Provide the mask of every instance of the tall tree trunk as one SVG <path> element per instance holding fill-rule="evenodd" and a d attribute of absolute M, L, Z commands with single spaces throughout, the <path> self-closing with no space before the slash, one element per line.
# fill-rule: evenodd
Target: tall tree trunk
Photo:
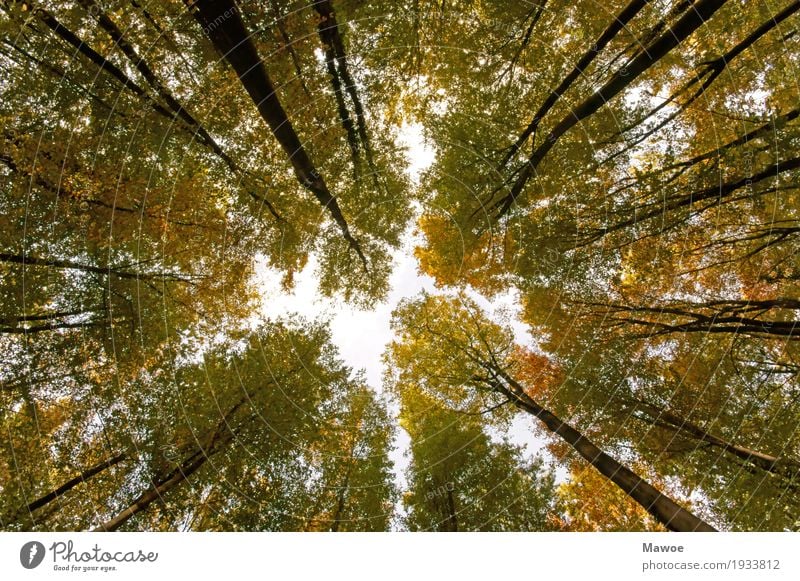
<path fill-rule="evenodd" d="M 165 280 L 190 282 L 191 278 L 172 273 L 141 273 L 118 269 L 110 266 L 93 266 L 69 260 L 49 259 L 33 256 L 20 254 L 0 253 L 0 262 L 52 267 L 56 268 L 71 269 L 91 273 L 117 277 L 125 279 L 154 280 Z"/>
<path fill-rule="evenodd" d="M 671 104 L 697 84 L 701 85 L 669 115 L 627 143 L 625 147 L 609 156 L 599 163 L 602 165 L 626 153 L 662 129 L 680 115 L 702 96 L 705 92 L 730 66 L 735 59 L 761 39 L 765 35 L 778 26 L 785 20 L 800 10 L 800 0 L 796 0 L 779 13 L 770 18 L 738 44 L 722 55 L 704 64 L 703 69 L 670 97 L 648 112 L 645 116 L 614 132 L 613 136 L 617 137 L 640 125 L 646 120 L 651 118 Z"/>
<path fill-rule="evenodd" d="M 0 334 L 23 335 L 28 335 L 43 332 L 47 332 L 57 330 L 85 328 L 98 327 L 103 327 L 110 324 L 110 320 L 106 319 L 97 320 L 69 323 L 64 322 L 52 323 L 27 327 L 0 327 Z"/>
<path fill-rule="evenodd" d="M 371 144 L 366 127 L 365 112 L 349 67 L 342 37 L 331 0 L 315 0 L 314 8 L 322 19 L 319 25 L 319 34 L 328 51 L 335 57 L 336 65 L 336 70 L 353 105 L 356 118 L 356 128 L 367 159 L 368 164 L 373 175 L 377 180 L 378 173 L 374 161 Z"/>
<path fill-rule="evenodd" d="M 7 39 L 0 39 L 0 43 L 4 44 L 15 51 L 29 62 L 50 73 L 60 83 L 66 83 L 73 87 L 76 91 L 91 99 L 94 103 L 106 110 L 111 115 L 116 115 L 124 118 L 128 116 L 85 86 L 66 71 L 60 68 L 55 64 L 36 57 L 18 44 Z M 20 59 L 14 57 L 10 51 L 3 50 L 1 51 L 7 58 L 12 59 L 20 65 L 24 66 Z"/>
<path fill-rule="evenodd" d="M 80 309 L 69 311 L 56 311 L 48 313 L 31 314 L 27 315 L 12 316 L 0 320 L 0 325 L 15 325 L 22 323 L 37 321 L 51 321 L 84 314 L 93 313 L 97 313 L 101 309 Z"/>
<path fill-rule="evenodd" d="M 333 516 L 333 521 L 331 527 L 331 532 L 338 532 L 342 520 L 342 516 L 344 512 L 349 485 L 349 481 L 352 468 L 352 463 L 350 463 L 346 472 L 344 480 L 339 490 L 336 509 Z"/>
<path fill-rule="evenodd" d="M 783 173 L 800 169 L 800 156 L 776 160 L 764 170 L 732 181 L 719 184 L 686 194 L 678 194 L 661 199 L 656 203 L 652 202 L 641 204 L 625 211 L 636 217 L 620 221 L 605 227 L 595 229 L 585 236 L 579 245 L 587 245 L 598 240 L 611 233 L 654 219 L 664 219 L 659 224 L 660 233 L 675 227 L 692 216 L 696 216 L 712 208 L 727 203 L 734 193 L 743 189 L 748 189 L 755 184 L 775 178 Z M 665 224 L 665 215 L 683 208 L 691 208 L 691 213 L 678 222 Z M 752 198 L 778 190 L 771 188 L 759 191 L 749 193 Z M 701 207 L 700 202 L 706 202 Z"/>
<path fill-rule="evenodd" d="M 640 505 L 669 530 L 687 532 L 695 531 L 708 532 L 717 530 L 710 525 L 679 505 L 670 498 L 611 456 L 607 454 L 577 430 L 528 396 L 523 387 L 503 370 L 495 366 L 491 366 L 491 371 L 495 378 L 483 381 L 507 397 L 519 408 L 539 419 L 549 431 L 557 435 L 566 442 L 603 475 L 613 482 L 632 499 Z"/>
<path fill-rule="evenodd" d="M 108 34 L 123 53 L 175 116 L 179 118 L 218 156 L 225 162 L 232 171 L 237 172 L 242 171 L 234 160 L 227 154 L 205 128 L 172 94 L 161 82 L 153 71 L 127 40 L 119 28 L 94 0 L 79 0 L 80 4 L 92 14 L 104 31 Z"/>
<path fill-rule="evenodd" d="M 455 504 L 455 500 L 453 495 L 453 491 L 448 486 L 447 491 L 447 505 L 448 515 L 447 513 L 448 530 L 452 532 L 458 532 L 458 527 L 457 514 Z"/>
<path fill-rule="evenodd" d="M 178 466 L 156 481 L 152 482 L 150 488 L 135 499 L 133 503 L 114 517 L 95 528 L 92 532 L 111 532 L 116 530 L 134 516 L 145 510 L 154 502 L 158 500 L 184 482 L 204 465 L 209 458 L 233 440 L 234 434 L 230 427 L 230 421 L 232 417 L 248 400 L 243 398 L 229 410 L 217 425 L 214 430 L 209 433 L 204 442 L 197 446 L 197 450 L 190 455 Z"/>
<path fill-rule="evenodd" d="M 179 118 L 183 125 L 193 136 L 200 136 L 199 140 L 207 147 L 233 171 L 241 175 L 248 180 L 254 179 L 251 173 L 240 167 L 209 133 L 167 90 L 158 80 L 143 60 L 139 58 L 132 46 L 126 41 L 117 27 L 102 11 L 97 11 L 93 2 L 89 0 L 80 0 L 83 5 L 92 9 L 91 12 L 98 12 L 101 25 L 117 43 L 127 57 L 163 100 L 168 104 L 167 108 L 113 63 L 93 49 L 77 35 L 61 23 L 48 11 L 40 7 L 34 7 L 34 13 L 53 33 L 71 46 L 79 53 L 117 80 L 125 87 L 139 97 L 145 100 L 153 110 L 172 123 Z M 263 204 L 278 221 L 283 220 L 271 202 L 246 185 L 247 192 L 254 200 Z"/>
<path fill-rule="evenodd" d="M 800 311 L 800 301 L 788 297 L 760 301 L 712 301 L 701 303 L 685 303 L 672 306 L 665 304 L 655 306 L 614 304 L 594 304 L 599 307 L 599 315 L 610 319 L 610 324 L 624 324 L 636 328 L 645 328 L 644 332 L 638 333 L 634 337 L 648 337 L 676 333 L 728 333 L 752 335 L 757 337 L 770 336 L 786 337 L 790 340 L 800 339 L 800 321 L 794 319 L 782 320 L 758 318 L 772 310 L 793 311 Z M 674 319 L 663 321 L 664 315 L 671 315 Z"/>
<path fill-rule="evenodd" d="M 616 36 L 651 0 L 631 0 L 627 6 L 617 15 L 590 48 L 587 52 L 585 52 L 570 72 L 549 95 L 539 108 L 526 128 L 520 135 L 515 143 L 511 146 L 500 164 L 501 168 L 505 166 L 523 146 L 530 136 L 535 133 L 541 121 L 557 102 L 560 98 L 586 70 L 600 53 Z"/>
<path fill-rule="evenodd" d="M 547 137 L 533 152 L 519 174 L 508 195 L 497 202 L 494 206 L 497 212 L 495 219 L 499 219 L 507 213 L 521 193 L 538 165 L 559 139 L 578 123 L 596 112 L 631 84 L 642 74 L 697 30 L 723 6 L 727 0 L 699 0 L 684 15 L 661 36 L 640 53 L 623 69 L 617 72 L 596 92 L 570 110 L 550 132 Z"/>
<path fill-rule="evenodd" d="M 335 65 L 335 56 L 332 49 L 328 46 L 325 51 L 325 56 L 326 66 L 330 80 L 337 106 L 337 110 L 342 127 L 345 131 L 349 148 L 351 153 L 351 160 L 353 167 L 354 179 L 357 183 L 359 179 L 359 145 L 358 136 L 356 132 L 355 126 L 345 103 L 341 81 Z M 319 28 L 321 38 L 323 34 L 324 23 L 320 23 Z"/>
<path fill-rule="evenodd" d="M 123 452 L 113 457 L 100 462 L 86 470 L 82 472 L 77 476 L 69 480 L 60 486 L 31 502 L 25 508 L 18 511 L 6 518 L 1 522 L 13 522 L 20 518 L 24 513 L 32 516 L 32 512 L 44 506 L 70 491 L 78 485 L 90 479 L 100 473 L 129 458 L 127 454 Z"/>
<path fill-rule="evenodd" d="M 165 478 L 153 484 L 152 488 L 142 494 L 128 507 L 114 517 L 95 528 L 92 532 L 110 532 L 115 531 L 132 517 L 148 508 L 151 504 L 178 486 L 204 465 L 208 458 L 208 454 L 200 453 L 192 456 L 190 460 L 186 461 L 177 469 L 173 471 Z"/>
<path fill-rule="evenodd" d="M 329 190 L 325 181 L 314 165 L 286 113 L 278 97 L 274 86 L 245 26 L 234 0 L 183 0 L 186 4 L 220 55 L 231 65 L 259 112 L 291 163 L 297 180 L 316 197 L 319 202 L 331 215 L 351 249 L 355 251 L 367 271 L 368 265 L 359 243 L 353 236 L 335 197 Z"/>
<path fill-rule="evenodd" d="M 101 70 L 114 77 L 125 87 L 136 95 L 146 100 L 155 111 L 169 120 L 173 120 L 174 116 L 170 111 L 154 99 L 140 86 L 118 67 L 97 52 L 73 32 L 56 19 L 52 14 L 43 8 L 34 5 L 33 12 L 45 26 L 51 30 L 55 35 L 71 46 L 80 54 L 96 65 Z"/>

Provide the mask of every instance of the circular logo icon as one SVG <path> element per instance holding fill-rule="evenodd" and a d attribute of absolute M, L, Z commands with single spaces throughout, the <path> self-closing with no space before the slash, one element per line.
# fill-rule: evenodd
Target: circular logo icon
<path fill-rule="evenodd" d="M 43 544 L 37 541 L 30 541 L 23 545 L 20 551 L 20 561 L 23 567 L 27 569 L 33 569 L 40 565 L 45 556 L 45 548 Z"/>

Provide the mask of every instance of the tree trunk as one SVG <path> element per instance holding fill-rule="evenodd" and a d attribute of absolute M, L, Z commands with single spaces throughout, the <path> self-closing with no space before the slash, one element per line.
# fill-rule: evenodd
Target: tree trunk
<path fill-rule="evenodd" d="M 208 460 L 208 455 L 202 452 L 193 456 L 191 460 L 185 462 L 166 478 L 154 484 L 152 488 L 139 496 L 130 506 L 111 519 L 101 524 L 91 532 L 110 532 L 115 531 L 132 517 L 148 508 L 151 504 L 176 487 L 200 468 Z"/>
<path fill-rule="evenodd" d="M 22 335 L 26 335 L 57 330 L 73 329 L 99 327 L 107 326 L 111 322 L 107 319 L 98 320 L 70 323 L 63 322 L 38 325 L 27 327 L 0 327 L 0 334 Z"/>
<path fill-rule="evenodd" d="M 349 464 L 344 480 L 340 487 L 338 496 L 337 505 L 333 518 L 333 522 L 331 526 L 331 532 L 338 532 L 342 520 L 342 516 L 344 512 L 349 483 L 350 475 L 352 468 L 352 464 Z"/>
<path fill-rule="evenodd" d="M 356 88 L 356 84 L 350 72 L 345 49 L 333 6 L 331 0 L 315 0 L 314 8 L 322 19 L 318 28 L 321 39 L 335 59 L 337 66 L 336 70 L 353 105 L 356 118 L 356 128 L 370 169 L 376 180 L 378 175 L 374 160 L 370 141 L 366 128 L 365 112 Z"/>
<path fill-rule="evenodd" d="M 96 65 L 101 70 L 116 78 L 121 84 L 138 96 L 145 99 L 155 111 L 171 121 L 173 120 L 173 114 L 149 95 L 146 91 L 131 79 L 118 67 L 98 53 L 74 33 L 58 21 L 54 16 L 44 9 L 39 7 L 34 7 L 33 12 L 53 33 L 71 46 L 79 53 Z"/>
<path fill-rule="evenodd" d="M 581 57 L 576 65 L 570 72 L 550 94 L 537 111 L 532 120 L 503 158 L 500 167 L 504 167 L 522 147 L 531 135 L 535 133 L 541 121 L 553 107 L 560 98 L 585 71 L 598 55 L 616 36 L 651 0 L 633 0 L 618 14 L 586 53 Z"/>
<path fill-rule="evenodd" d="M 635 57 L 625 68 L 615 73 L 605 85 L 567 113 L 562 119 L 550 132 L 545 140 L 534 151 L 521 171 L 509 194 L 494 205 L 497 211 L 496 220 L 506 214 L 519 196 L 538 165 L 555 144 L 564 134 L 581 121 L 596 112 L 631 84 L 642 74 L 702 26 L 728 0 L 699 0 L 666 32 Z"/>
<path fill-rule="evenodd" d="M 17 520 L 24 511 L 30 515 L 34 511 L 46 505 L 56 499 L 65 494 L 78 485 L 90 479 L 94 476 L 123 461 L 129 458 L 127 453 L 121 453 L 113 457 L 103 461 L 82 472 L 77 476 L 69 480 L 57 488 L 31 502 L 23 509 L 3 520 L 6 522 L 13 522 Z"/>
<path fill-rule="evenodd" d="M 222 148 L 203 126 L 172 96 L 126 40 L 117 26 L 102 12 L 98 11 L 100 24 L 115 41 L 127 57 L 158 94 L 167 103 L 168 108 L 162 104 L 118 67 L 93 49 L 77 35 L 63 25 L 51 14 L 43 8 L 35 7 L 34 12 L 43 23 L 56 35 L 97 66 L 101 70 L 111 75 L 137 96 L 147 101 L 154 111 L 172 123 L 178 118 L 183 122 L 180 126 L 188 129 L 192 136 L 200 136 L 199 141 L 207 147 L 233 171 L 248 179 L 254 178 L 251 174 L 239 166 Z M 247 192 L 253 199 L 265 205 L 269 212 L 280 222 L 282 218 L 273 205 L 263 196 L 246 186 Z M 82 4 L 95 12 L 95 3 L 91 0 L 81 0 Z"/>
<path fill-rule="evenodd" d="M 78 0 L 81 5 L 94 15 L 103 30 L 108 34 L 131 63 L 157 94 L 166 104 L 175 117 L 179 118 L 221 159 L 226 163 L 231 170 L 238 173 L 242 171 L 235 162 L 221 147 L 205 128 L 172 94 L 160 81 L 152 70 L 125 38 L 122 32 L 106 13 L 100 8 L 94 0 Z"/>
<path fill-rule="evenodd" d="M 447 511 L 448 509 L 447 521 L 449 526 L 448 530 L 452 532 L 458 532 L 458 528 L 457 515 L 455 505 L 455 501 L 452 490 L 449 487 L 447 490 Z"/>
<path fill-rule="evenodd" d="M 84 314 L 93 313 L 97 313 L 100 309 L 77 309 L 79 310 L 65 311 L 58 311 L 47 313 L 14 316 L 3 319 L 0 319 L 0 325 L 15 325 L 21 323 L 40 321 L 51 321 Z"/>
<path fill-rule="evenodd" d="M 778 298 L 764 301 L 713 301 L 702 303 L 691 303 L 675 306 L 663 305 L 650 307 L 646 306 L 615 304 L 602 305 L 601 316 L 610 318 L 611 324 L 623 324 L 651 330 L 638 333 L 633 337 L 648 337 L 676 333 L 728 333 L 752 335 L 757 337 L 770 336 L 786 337 L 790 340 L 800 339 L 800 321 L 794 319 L 782 320 L 756 318 L 772 310 L 800 310 L 800 301 L 787 298 Z M 658 319 L 671 314 L 675 319 L 663 321 Z M 754 316 L 745 316 L 750 312 Z"/>
<path fill-rule="evenodd" d="M 331 215 L 351 249 L 356 252 L 364 267 L 368 269 L 367 261 L 358 242 L 352 235 L 347 222 L 338 204 L 321 175 L 316 169 L 286 113 L 277 95 L 276 90 L 242 20 L 234 0 L 184 0 L 221 57 L 229 63 L 291 163 L 296 179 L 316 197 L 319 202 Z"/>
<path fill-rule="evenodd" d="M 132 517 L 148 508 L 152 503 L 158 500 L 185 481 L 202 467 L 209 458 L 233 440 L 234 434 L 230 427 L 229 422 L 238 409 L 249 400 L 245 398 L 236 403 L 208 435 L 205 442 L 198 445 L 197 450 L 186 458 L 181 464 L 161 478 L 151 483 L 152 487 L 143 493 L 128 507 L 114 517 L 95 528 L 92 532 L 110 532 L 115 531 Z"/>
<path fill-rule="evenodd" d="M 701 427 L 673 413 L 648 403 L 637 400 L 632 403 L 633 407 L 647 414 L 648 418 L 639 418 L 653 425 L 669 429 L 709 444 L 742 460 L 753 466 L 778 475 L 787 476 L 791 478 L 797 478 L 800 474 L 796 463 L 773 456 L 742 446 L 734 444 L 709 433 Z"/>
<path fill-rule="evenodd" d="M 661 199 L 656 203 L 644 203 L 625 212 L 637 216 L 595 230 L 585 236 L 582 245 L 597 241 L 609 234 L 657 218 L 663 221 L 658 224 L 661 233 L 683 222 L 664 224 L 665 216 L 671 212 L 685 208 L 691 208 L 691 215 L 696 216 L 712 208 L 727 202 L 734 193 L 742 189 L 750 189 L 757 183 L 775 178 L 785 172 L 800 169 L 800 156 L 786 159 L 776 160 L 767 168 L 757 173 L 749 175 L 733 181 L 719 184 L 686 194 L 680 194 Z M 749 196 L 753 198 L 776 190 L 768 188 L 760 191 L 751 191 Z M 704 206 L 693 208 L 701 202 L 706 202 Z M 688 220 L 688 215 L 683 221 Z"/>
<path fill-rule="evenodd" d="M 109 266 L 103 267 L 84 264 L 68 260 L 48 259 L 28 255 L 4 253 L 0 253 L 0 262 L 14 263 L 28 265 L 47 266 L 56 268 L 71 269 L 91 273 L 116 277 L 126 279 L 151 280 L 168 280 L 188 282 L 190 278 L 171 273 L 140 273 L 116 269 Z"/>

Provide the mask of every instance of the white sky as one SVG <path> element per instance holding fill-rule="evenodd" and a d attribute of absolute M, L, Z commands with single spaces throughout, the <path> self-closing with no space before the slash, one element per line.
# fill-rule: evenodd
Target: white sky
<path fill-rule="evenodd" d="M 381 394 L 383 370 L 382 356 L 388 344 L 394 337 L 390 327 L 391 313 L 402 299 L 416 296 L 424 290 L 433 293 L 435 288 L 433 278 L 419 273 L 413 249 L 420 243 L 408 233 L 402 246 L 393 255 L 394 267 L 390 277 L 388 298 L 369 311 L 355 308 L 336 298 L 326 298 L 320 294 L 315 273 L 317 263 L 312 257 L 306 266 L 295 278 L 295 287 L 290 294 L 281 289 L 279 271 L 269 268 L 264 261 L 256 267 L 256 279 L 262 296 L 261 315 L 267 319 L 276 319 L 292 314 L 298 314 L 310 320 L 325 320 L 329 322 L 333 341 L 345 363 L 355 370 L 364 370 L 368 384 L 377 392 Z M 434 162 L 435 152 L 424 140 L 422 126 L 418 124 L 404 124 L 398 132 L 397 141 L 407 149 L 408 164 L 406 170 L 413 183 L 418 186 L 420 174 Z M 532 418 L 519 417 L 507 435 L 512 442 L 525 447 L 527 455 L 539 452 L 549 459 L 541 439 L 534 436 Z M 391 459 L 394 463 L 395 481 L 402 491 L 408 488 L 404 473 L 409 464 L 410 437 L 398 426 Z M 475 292 L 470 292 L 471 297 L 492 317 L 502 310 L 518 313 L 518 301 L 513 293 L 504 294 L 489 301 Z M 533 340 L 526 325 L 513 318 L 511 323 L 517 342 L 531 346 Z M 565 472 L 559 471 L 559 480 L 564 478 Z M 493 438 L 500 438 L 501 434 L 490 433 Z"/>

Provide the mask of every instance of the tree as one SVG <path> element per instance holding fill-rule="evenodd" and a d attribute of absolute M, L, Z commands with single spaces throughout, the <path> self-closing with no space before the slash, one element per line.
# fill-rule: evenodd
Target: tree
<path fill-rule="evenodd" d="M 795 530 L 800 520 L 797 490 L 800 461 L 800 357 L 798 337 L 800 113 L 796 100 L 800 1 L 498 0 L 402 0 L 390 8 L 374 0 L 122 2 L 0 1 L 0 388 L 0 526 L 12 530 L 447 530 L 656 529 Z M 394 317 L 395 338 L 385 358 L 387 395 L 340 361 L 324 320 L 263 316 L 269 297 L 259 283 L 274 276 L 287 294 L 303 272 L 332 304 L 375 310 L 377 324 L 408 282 L 392 271 L 410 244 L 420 272 L 435 279 L 436 293 L 402 303 Z M 436 152 L 430 167 L 412 179 L 403 137 L 418 127 Z M 509 442 L 511 422 L 532 422 L 547 448 L 540 458 Z M 411 438 L 410 467 L 398 476 L 390 460 L 398 422 Z M 487 305 L 506 305 L 506 315 L 491 314 Z M 553 470 L 570 477 L 556 487 Z"/>
<path fill-rule="evenodd" d="M 410 485 L 405 497 L 407 527 L 413 531 L 540 531 L 549 529 L 554 505 L 555 486 L 553 472 L 545 468 L 541 458 L 525 458 L 520 449 L 505 441 L 491 441 L 480 416 L 460 414 L 442 407 L 436 401 L 414 386 L 401 384 L 396 386 L 402 401 L 400 424 L 411 436 L 411 463 L 406 473 Z"/>
<path fill-rule="evenodd" d="M 663 531 L 664 527 L 656 522 L 650 515 L 617 488 L 595 471 L 573 464 L 569 480 L 558 487 L 558 498 L 565 515 L 561 524 L 562 530 L 573 532 L 625 531 Z"/>

